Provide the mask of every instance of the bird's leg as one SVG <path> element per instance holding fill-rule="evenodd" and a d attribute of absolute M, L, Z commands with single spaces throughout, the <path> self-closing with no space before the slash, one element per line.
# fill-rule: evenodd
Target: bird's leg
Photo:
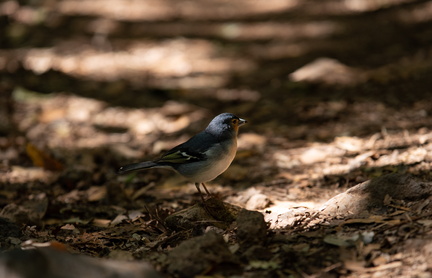
<path fill-rule="evenodd" d="M 208 195 L 210 196 L 211 194 L 207 188 L 206 187 L 204 183 L 201 183 L 207 194 Z"/>
<path fill-rule="evenodd" d="M 205 202 L 205 198 L 204 200 L 203 194 L 200 188 L 200 183 L 195 183 L 195 185 L 198 191 L 203 202 L 204 204 Z"/>
<path fill-rule="evenodd" d="M 203 202 L 205 202 L 205 200 L 202 192 L 200 188 L 200 183 L 195 183 L 195 185 L 200 195 Z M 201 183 L 201 184 L 206 192 L 207 195 L 210 196 L 211 196 L 211 194 L 207 188 L 206 187 L 204 183 Z"/>

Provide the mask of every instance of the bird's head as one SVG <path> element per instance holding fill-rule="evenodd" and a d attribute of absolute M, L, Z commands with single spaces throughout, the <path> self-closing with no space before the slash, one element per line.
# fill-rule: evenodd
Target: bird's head
<path fill-rule="evenodd" d="M 206 130 L 208 132 L 212 133 L 216 135 L 227 134 L 232 134 L 236 135 L 238 131 L 239 127 L 246 123 L 247 121 L 243 119 L 238 117 L 231 113 L 222 113 L 217 116 L 211 121 Z"/>

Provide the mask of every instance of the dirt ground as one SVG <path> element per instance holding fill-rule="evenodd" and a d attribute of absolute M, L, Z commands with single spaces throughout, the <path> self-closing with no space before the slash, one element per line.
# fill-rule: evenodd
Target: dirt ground
<path fill-rule="evenodd" d="M 384 277 L 432 277 L 432 154 L 432 2 L 403 0 L 374 1 L 336 0 L 199 1 L 171 0 L 130 1 L 110 0 L 17 1 L 7 0 L 0 5 L 0 85 L 0 249 L 0 277 Z M 206 186 L 212 193 L 203 203 L 194 185 L 171 171 L 157 169 L 121 176 L 116 173 L 120 166 L 134 162 L 153 159 L 202 130 L 215 115 L 229 111 L 249 121 L 239 131 L 237 156 L 228 170 Z"/>

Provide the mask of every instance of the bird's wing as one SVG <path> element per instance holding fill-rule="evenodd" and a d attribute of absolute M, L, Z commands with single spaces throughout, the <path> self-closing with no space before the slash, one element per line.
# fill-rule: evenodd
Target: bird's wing
<path fill-rule="evenodd" d="M 207 156 L 205 153 L 214 143 L 215 138 L 212 136 L 204 132 L 203 132 L 193 137 L 184 143 L 177 146 L 172 149 L 162 156 L 156 163 L 171 163 L 178 164 L 182 163 L 195 162 L 205 160 Z"/>
<path fill-rule="evenodd" d="M 178 164 L 191 162 L 200 161 L 204 159 L 205 155 L 199 153 L 193 152 L 186 150 L 178 150 L 174 152 L 170 152 L 161 157 L 161 158 L 156 162 L 160 164 L 163 163 L 171 163 Z"/>

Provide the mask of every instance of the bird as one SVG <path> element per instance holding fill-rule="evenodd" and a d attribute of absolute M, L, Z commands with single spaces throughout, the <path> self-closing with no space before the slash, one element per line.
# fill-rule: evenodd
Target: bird
<path fill-rule="evenodd" d="M 207 195 L 212 196 L 204 183 L 214 179 L 225 171 L 233 161 L 237 151 L 237 137 L 240 126 L 244 125 L 247 121 L 231 113 L 223 113 L 216 116 L 203 131 L 195 135 L 185 142 L 176 146 L 162 155 L 159 159 L 135 163 L 123 166 L 118 171 L 119 174 L 124 174 L 129 172 L 155 168 L 163 168 L 173 170 L 194 183 L 203 201 L 204 197 L 200 187 L 201 184 Z"/>

